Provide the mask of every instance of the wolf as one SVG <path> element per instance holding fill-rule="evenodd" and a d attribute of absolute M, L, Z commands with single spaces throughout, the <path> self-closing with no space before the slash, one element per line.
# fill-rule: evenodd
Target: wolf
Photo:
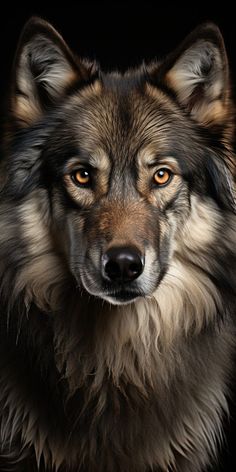
<path fill-rule="evenodd" d="M 228 401 L 234 369 L 235 343 L 236 262 L 235 163 L 233 149 L 234 117 L 227 57 L 221 33 L 216 25 L 209 23 L 199 26 L 165 59 L 149 63 L 123 73 L 102 71 L 98 64 L 75 56 L 55 29 L 44 20 L 34 17 L 25 25 L 16 54 L 10 91 L 7 124 L 1 161 L 0 238 L 0 470 L 30 472 L 199 472 L 216 463 L 223 436 L 223 422 L 228 413 Z"/>

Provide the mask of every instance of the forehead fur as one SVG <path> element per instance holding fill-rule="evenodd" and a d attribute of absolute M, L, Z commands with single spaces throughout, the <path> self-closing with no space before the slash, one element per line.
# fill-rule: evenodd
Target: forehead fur
<path fill-rule="evenodd" d="M 159 88 L 153 87 L 147 82 L 144 74 L 138 70 L 122 75 L 117 73 L 101 74 L 101 78 L 91 85 L 74 93 L 66 103 L 66 113 L 69 129 L 63 122 L 63 128 L 69 135 L 73 134 L 73 139 L 77 141 L 78 146 L 91 154 L 98 148 L 103 148 L 106 153 L 117 161 L 123 157 L 127 161 L 132 160 L 139 150 L 145 147 L 153 148 L 158 153 L 170 153 L 172 148 L 176 150 L 181 142 L 186 141 L 185 136 L 189 134 L 188 141 L 184 144 L 190 149 L 194 148 L 194 140 L 198 140 L 196 131 L 184 114 L 170 96 Z"/>

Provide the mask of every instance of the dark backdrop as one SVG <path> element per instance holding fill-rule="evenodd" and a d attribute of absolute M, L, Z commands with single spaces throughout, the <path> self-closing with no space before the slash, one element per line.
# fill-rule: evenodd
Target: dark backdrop
<path fill-rule="evenodd" d="M 159 2 L 152 2 L 144 1 L 135 4 L 130 2 L 107 2 L 78 1 L 70 4 L 67 0 L 63 0 L 66 6 L 43 6 L 34 1 L 34 6 L 15 6 L 9 3 L 1 13 L 0 28 L 0 53 L 1 61 L 0 84 L 0 101 L 1 121 L 4 120 L 4 105 L 9 84 L 11 67 L 20 32 L 25 22 L 32 15 L 39 15 L 51 22 L 59 31 L 72 49 L 76 51 L 78 55 L 97 59 L 105 70 L 109 70 L 114 68 L 123 70 L 128 67 L 136 65 L 144 59 L 161 58 L 170 51 L 199 23 L 210 20 L 218 24 L 224 36 L 232 74 L 233 91 L 235 96 L 236 72 L 236 16 L 229 4 L 234 2 L 198 2 L 190 1 L 185 3 L 165 1 Z M 235 422 L 231 418 L 231 425 L 228 434 L 228 446 L 225 446 L 222 456 L 220 472 L 236 472 L 236 433 Z"/>

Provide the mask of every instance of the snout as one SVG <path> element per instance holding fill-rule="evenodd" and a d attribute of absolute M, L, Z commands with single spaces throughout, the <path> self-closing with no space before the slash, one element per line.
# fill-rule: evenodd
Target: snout
<path fill-rule="evenodd" d="M 153 205 L 149 205 L 132 187 L 129 194 L 131 183 L 129 178 L 127 194 L 123 200 L 124 186 L 124 181 L 119 191 L 117 180 L 115 188 L 108 192 L 109 196 L 103 198 L 89 211 L 85 214 L 83 222 L 83 232 L 77 258 L 72 256 L 69 261 L 78 283 L 92 295 L 113 304 L 123 304 L 132 302 L 137 298 L 150 296 L 156 288 L 161 271 L 159 252 L 160 245 L 159 214 Z M 77 248 L 77 232 L 71 248 Z"/>
<path fill-rule="evenodd" d="M 150 247 L 145 247 L 145 251 L 134 245 L 113 245 L 100 250 L 98 246 L 90 249 L 86 256 L 80 272 L 80 280 L 85 288 L 90 294 L 103 299 L 113 304 L 124 304 L 129 303 L 140 297 L 145 297 L 152 294 L 162 277 L 163 271 L 160 266 L 156 251 Z"/>
<path fill-rule="evenodd" d="M 80 228 L 72 226 L 70 230 L 71 245 L 70 258 L 70 266 L 79 286 L 83 287 L 89 294 L 113 304 L 124 304 L 132 302 L 141 297 L 151 296 L 161 280 L 167 252 L 165 244 L 164 256 L 160 255 L 161 235 L 158 216 L 153 208 L 135 194 L 135 198 L 125 202 L 113 199 L 111 194 L 107 200 L 102 202 L 84 216 L 82 234 L 79 240 Z M 137 220 L 139 223 L 137 228 Z"/>

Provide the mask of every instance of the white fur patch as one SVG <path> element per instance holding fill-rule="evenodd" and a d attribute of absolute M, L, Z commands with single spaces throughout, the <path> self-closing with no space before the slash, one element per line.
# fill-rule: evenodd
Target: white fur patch
<path fill-rule="evenodd" d="M 48 220 L 48 208 L 43 206 L 44 199 L 43 192 L 38 191 L 31 195 L 30 199 L 22 204 L 18 209 L 18 213 L 20 216 L 22 226 L 21 226 L 27 245 L 27 250 L 30 256 L 28 262 L 23 267 L 19 275 L 15 288 L 15 293 L 20 293 L 24 288 L 26 291 L 26 305 L 30 304 L 32 300 L 42 309 L 50 310 L 58 308 L 58 304 L 60 305 L 61 294 L 63 290 L 63 286 L 68 276 L 61 259 L 53 246 L 53 242 L 51 238 L 47 224 Z"/>

